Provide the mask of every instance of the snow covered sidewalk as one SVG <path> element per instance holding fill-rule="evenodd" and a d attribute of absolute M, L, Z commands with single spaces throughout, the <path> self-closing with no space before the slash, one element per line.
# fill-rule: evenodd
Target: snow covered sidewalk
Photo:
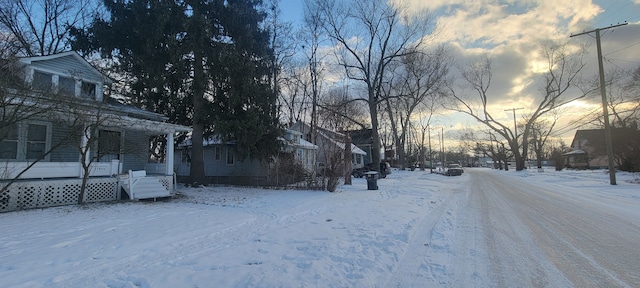
<path fill-rule="evenodd" d="M 412 237 L 428 215 L 446 199 L 450 190 L 462 184 L 463 177 L 451 178 L 419 171 L 410 172 L 396 171 L 386 179 L 378 180 L 380 190 L 367 190 L 366 179 L 354 179 L 353 185 L 340 187 L 337 193 L 313 191 L 249 189 L 227 187 L 181 188 L 182 194 L 167 202 L 149 203 L 133 202 L 60 207 L 0 214 L 0 287 L 287 287 L 371 287 L 384 285 L 407 250 Z"/>

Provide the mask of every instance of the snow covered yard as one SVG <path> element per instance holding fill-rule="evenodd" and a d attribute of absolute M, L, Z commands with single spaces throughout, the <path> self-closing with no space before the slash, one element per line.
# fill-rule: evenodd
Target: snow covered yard
<path fill-rule="evenodd" d="M 466 192 L 469 175 L 447 177 L 422 171 L 394 171 L 392 175 L 378 181 L 379 190 L 367 190 L 366 179 L 353 179 L 353 186 L 341 186 L 336 193 L 316 191 L 250 189 L 229 187 L 181 188 L 178 196 L 166 202 L 147 203 L 139 202 L 107 203 L 23 211 L 0 214 L 0 287 L 386 287 L 400 278 L 420 277 L 433 280 L 433 284 L 446 283 L 446 267 L 452 266 L 456 235 L 452 220 L 465 210 L 453 196 Z M 551 185 L 581 187 L 584 194 L 595 201 L 602 197 L 622 197 L 631 203 L 640 203 L 640 185 L 627 183 L 634 179 L 634 175 L 622 173 L 618 176 L 619 185 L 612 188 L 608 183 L 608 175 L 602 171 L 569 171 L 555 172 L 550 169 L 543 173 L 492 171 L 503 175 Z"/>

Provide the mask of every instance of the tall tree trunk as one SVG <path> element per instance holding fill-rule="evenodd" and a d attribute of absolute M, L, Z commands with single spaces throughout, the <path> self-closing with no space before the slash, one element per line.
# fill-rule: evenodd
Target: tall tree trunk
<path fill-rule="evenodd" d="M 346 132 L 344 141 L 345 145 L 344 166 L 344 184 L 347 185 L 352 185 L 351 170 L 352 156 L 351 143 L 351 138 L 348 132 Z"/>
<path fill-rule="evenodd" d="M 193 83 L 193 121 L 191 159 L 190 171 L 191 181 L 195 183 L 205 183 L 204 165 L 203 156 L 203 138 L 204 126 L 203 119 L 204 111 L 202 110 L 204 105 L 204 88 L 205 79 L 203 65 L 203 60 L 201 52 L 194 48 L 194 59 L 193 70 L 194 74 Z"/>
<path fill-rule="evenodd" d="M 380 152 L 381 148 L 379 132 L 378 131 L 379 125 L 377 115 L 378 117 L 378 108 L 376 99 L 373 89 L 369 89 L 369 99 L 368 103 L 369 105 L 370 115 L 372 127 L 372 156 L 371 154 L 372 163 L 376 171 L 380 172 L 380 163 L 381 161 L 380 156 Z"/>

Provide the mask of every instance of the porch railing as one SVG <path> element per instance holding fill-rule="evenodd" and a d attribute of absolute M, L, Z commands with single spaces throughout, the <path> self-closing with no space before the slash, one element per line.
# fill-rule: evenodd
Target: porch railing
<path fill-rule="evenodd" d="M 60 178 L 64 178 L 81 177 L 83 172 L 80 162 L 38 162 L 17 178 L 20 179 L 37 179 Z M 110 176 L 119 174 L 120 170 L 120 164 L 118 160 L 113 160 L 110 162 L 95 162 L 91 164 L 90 169 L 89 176 L 93 177 L 100 176 Z M 14 179 L 31 164 L 27 162 L 4 162 L 0 164 L 0 179 Z"/>

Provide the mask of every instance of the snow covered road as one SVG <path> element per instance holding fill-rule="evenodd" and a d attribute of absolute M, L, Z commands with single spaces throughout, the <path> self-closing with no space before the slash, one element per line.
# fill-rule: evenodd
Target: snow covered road
<path fill-rule="evenodd" d="M 367 190 L 366 179 L 354 179 L 352 186 L 341 186 L 336 193 L 316 191 L 274 190 L 229 187 L 181 188 L 182 193 L 170 201 L 153 203 L 131 202 L 95 204 L 13 212 L 0 214 L 0 287 L 382 287 L 639 287 L 640 248 L 640 186 L 624 182 L 634 178 L 631 174 L 621 175 L 618 186 L 608 186 L 608 175 L 595 171 L 569 172 L 509 172 L 485 169 L 469 169 L 461 176 L 447 177 L 422 171 L 397 171 L 377 183 L 381 190 Z"/>
<path fill-rule="evenodd" d="M 640 283 L 640 223 L 637 212 L 637 201 L 630 201 L 625 197 L 611 197 L 604 199 L 599 195 L 584 189 L 546 183 L 540 183 L 509 177 L 487 170 L 471 170 L 471 187 L 469 211 L 480 219 L 490 261 L 488 284 L 494 287 L 638 287 Z M 467 225 L 478 225 L 476 221 Z"/>

